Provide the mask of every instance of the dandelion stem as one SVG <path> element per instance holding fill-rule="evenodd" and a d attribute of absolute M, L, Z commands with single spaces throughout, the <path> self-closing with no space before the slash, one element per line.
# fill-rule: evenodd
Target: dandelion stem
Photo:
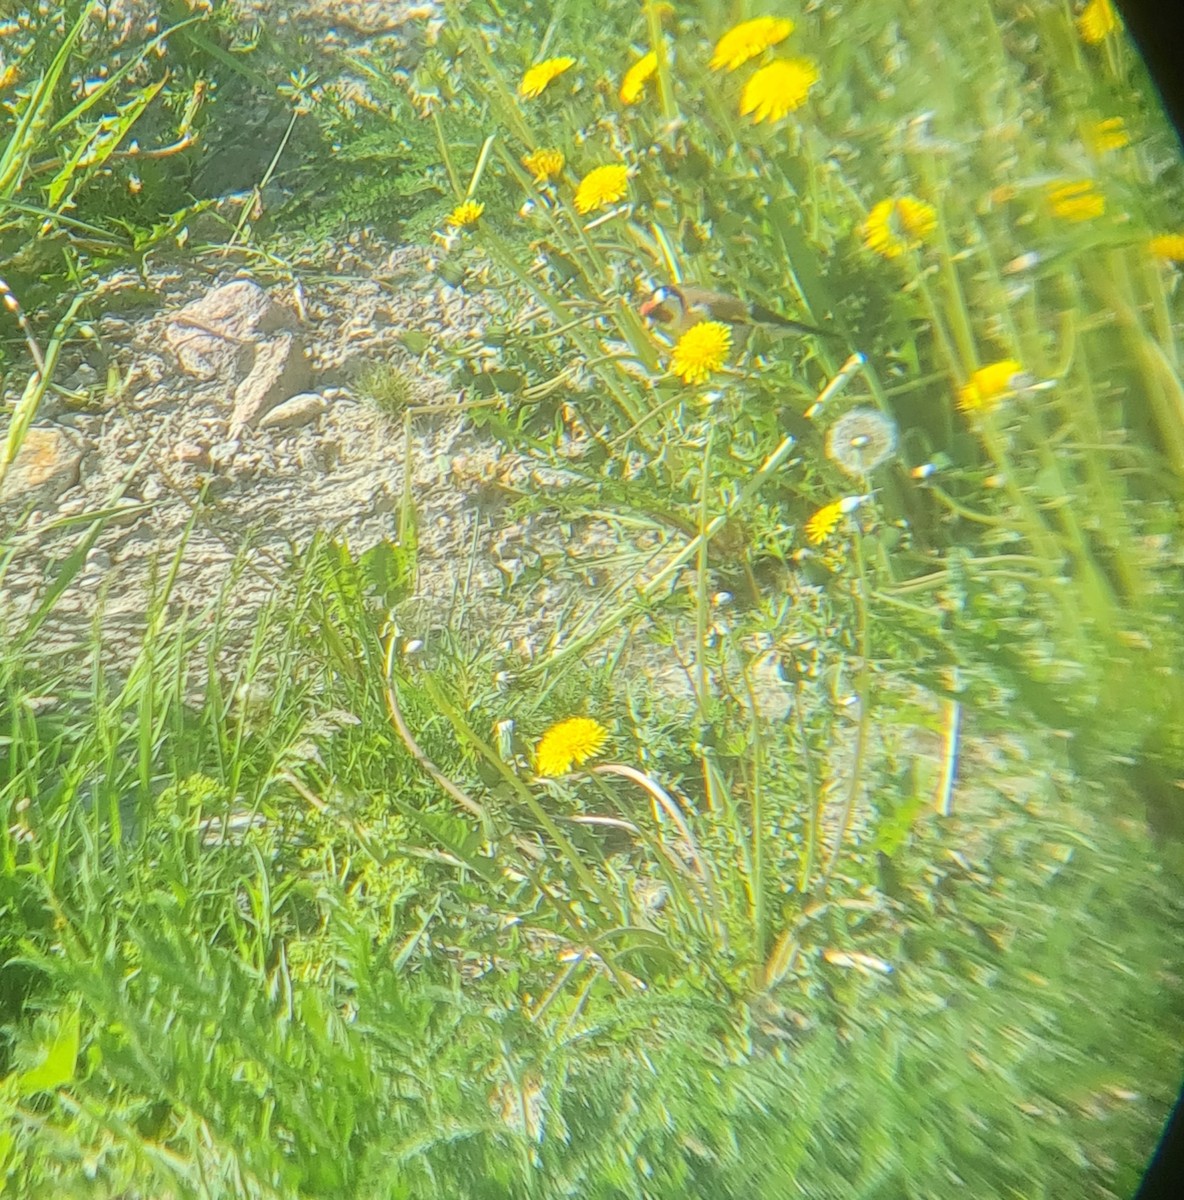
<path fill-rule="evenodd" d="M 1140 368 L 1150 409 L 1164 445 L 1164 451 L 1174 472 L 1184 477 L 1184 387 L 1161 346 L 1144 327 L 1131 297 L 1129 276 L 1120 255 L 1110 255 L 1107 271 L 1093 270 L 1089 281 L 1099 295 L 1117 316 L 1119 325 Z"/>
<path fill-rule="evenodd" d="M 970 375 L 979 365 L 978 354 L 969 314 L 961 287 L 950 246 L 948 218 L 941 199 L 946 190 L 936 180 L 935 159 L 929 155 L 918 155 L 916 159 L 928 194 L 939 211 L 934 235 L 940 262 L 940 269 L 952 331 L 961 359 L 960 379 Z"/>
<path fill-rule="evenodd" d="M 421 748 L 405 721 L 397 697 L 397 691 L 394 681 L 393 663 L 396 640 L 393 636 L 389 642 L 387 656 L 387 674 L 385 684 L 385 694 L 388 713 L 397 732 L 414 760 L 435 782 L 463 808 L 490 830 L 488 814 L 482 805 L 472 799 L 439 769 Z"/>
<path fill-rule="evenodd" d="M 531 150 L 538 148 L 536 140 L 528 124 L 523 117 L 516 95 L 506 82 L 503 73 L 494 61 L 476 24 L 462 16 L 460 5 L 453 0 L 445 5 L 450 27 L 461 31 L 468 49 L 480 67 L 482 77 L 490 81 L 499 103 L 500 114 L 511 127 L 520 140 Z"/>
<path fill-rule="evenodd" d="M 927 490 L 956 515 L 973 522 L 991 526 L 1007 525 L 1007 518 L 980 513 L 968 508 L 957 501 L 942 489 L 929 483 Z"/>
<path fill-rule="evenodd" d="M 948 303 L 953 315 L 953 333 L 962 357 L 964 371 L 968 375 L 979 366 L 977 350 L 968 311 L 945 233 L 944 219 L 939 219 L 938 226 L 942 247 L 942 276 Z"/>
<path fill-rule="evenodd" d="M 862 535 L 857 531 L 853 539 L 858 581 L 856 596 L 859 651 L 861 660 L 856 689 L 860 708 L 849 788 L 836 829 L 835 839 L 828 862 L 819 882 L 819 893 L 825 889 L 836 867 L 847 837 L 856 802 L 862 789 L 862 777 L 870 727 L 871 692 L 870 639 L 866 569 L 862 546 Z"/>
<path fill-rule="evenodd" d="M 951 816 L 953 791 L 958 769 L 958 752 L 962 713 L 962 707 L 959 701 L 951 699 L 945 701 L 942 770 L 935 806 L 941 816 Z"/>
<path fill-rule="evenodd" d="M 708 425 L 704 443 L 700 476 L 699 531 L 699 546 L 697 558 L 696 603 L 696 691 L 700 720 L 707 721 L 709 692 L 707 655 L 706 650 L 708 618 L 709 614 L 707 588 L 709 566 L 708 555 L 708 541 L 704 536 L 708 523 L 711 470 L 711 456 L 714 432 L 714 422 Z"/>
<path fill-rule="evenodd" d="M 433 126 L 442 160 L 446 170 L 454 196 L 458 199 L 462 198 L 463 194 L 459 176 L 453 163 L 447 141 L 444 135 L 442 124 L 438 110 L 433 109 L 431 114 Z"/>
<path fill-rule="evenodd" d="M 795 676 L 793 702 L 794 716 L 800 750 L 800 756 L 805 774 L 807 810 L 807 845 L 798 879 L 798 892 L 804 895 L 808 889 L 817 856 L 817 847 L 821 810 L 819 789 L 815 778 L 812 753 L 810 749 L 804 717 L 803 690 L 801 675 L 796 660 L 792 658 Z"/>
<path fill-rule="evenodd" d="M 496 134 L 491 134 L 484 140 L 467 189 L 465 195 L 466 200 L 472 199 L 475 194 L 489 157 L 491 151 L 496 139 Z"/>
<path fill-rule="evenodd" d="M 947 364 L 949 373 L 959 385 L 966 379 L 969 373 L 963 366 L 946 326 L 942 312 L 938 306 L 924 274 L 920 273 L 916 278 L 917 289 L 921 295 L 927 308 L 935 340 Z"/>
<path fill-rule="evenodd" d="M 669 124 L 674 122 L 678 116 L 678 110 L 673 95 L 665 39 L 662 32 L 659 0 L 645 0 L 645 14 L 647 26 L 647 35 L 650 49 L 655 55 L 657 67 L 657 87 L 660 104 L 664 120 Z"/>
<path fill-rule="evenodd" d="M 764 863 L 766 843 L 764 809 L 764 749 L 761 734 L 762 720 L 747 664 L 742 664 L 744 685 L 747 690 L 751 715 L 750 804 L 750 827 L 748 831 L 751 844 L 747 882 L 758 972 L 762 971 L 768 943 L 766 915 L 764 875 Z M 760 986 L 759 974 L 755 985 Z"/>

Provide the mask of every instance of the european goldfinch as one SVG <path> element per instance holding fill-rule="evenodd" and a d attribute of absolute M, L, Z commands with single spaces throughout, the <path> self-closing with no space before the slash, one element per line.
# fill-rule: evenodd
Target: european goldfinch
<path fill-rule="evenodd" d="M 701 321 L 717 321 L 731 326 L 739 342 L 755 327 L 783 334 L 796 333 L 829 337 L 842 336 L 833 332 L 788 319 L 759 305 L 748 303 L 734 296 L 690 285 L 664 285 L 658 287 L 639 309 L 640 314 L 655 321 L 674 337 L 678 337 Z"/>

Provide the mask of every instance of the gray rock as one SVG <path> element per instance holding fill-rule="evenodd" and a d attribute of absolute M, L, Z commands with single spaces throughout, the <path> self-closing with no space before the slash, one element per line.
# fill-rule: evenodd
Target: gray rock
<path fill-rule="evenodd" d="M 63 382 L 63 386 L 67 389 L 73 391 L 81 391 L 96 384 L 99 378 L 98 371 L 89 363 L 83 361 Z"/>
<path fill-rule="evenodd" d="M 211 446 L 209 452 L 209 460 L 215 468 L 223 469 L 233 463 L 241 448 L 241 443 L 237 440 L 229 440 Z"/>
<path fill-rule="evenodd" d="M 129 525 L 135 525 L 143 515 L 144 506 L 143 501 L 131 496 L 124 496 L 116 500 L 109 511 L 108 522 L 112 527 L 121 527 Z"/>

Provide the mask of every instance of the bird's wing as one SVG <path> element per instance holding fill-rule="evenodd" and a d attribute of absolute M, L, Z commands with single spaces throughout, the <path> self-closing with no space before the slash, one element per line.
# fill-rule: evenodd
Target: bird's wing
<path fill-rule="evenodd" d="M 746 323 L 750 320 L 748 304 L 734 296 L 699 288 L 687 287 L 682 290 L 687 308 L 693 309 L 702 318 L 736 324 Z"/>

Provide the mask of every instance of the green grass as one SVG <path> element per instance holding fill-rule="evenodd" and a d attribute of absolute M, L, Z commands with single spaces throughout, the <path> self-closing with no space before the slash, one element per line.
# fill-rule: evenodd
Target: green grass
<path fill-rule="evenodd" d="M 799 955 L 779 987 L 752 987 L 740 894 L 722 895 L 727 945 L 702 937 L 673 887 L 665 911 L 615 941 L 603 967 L 561 962 L 577 944 L 556 894 L 580 895 L 572 864 L 550 849 L 532 886 L 512 841 L 533 823 L 496 789 L 484 797 L 495 838 L 455 811 L 399 748 L 381 698 L 381 649 L 359 615 L 335 656 L 316 632 L 325 579 L 309 579 L 297 612 L 261 623 L 255 691 L 237 701 L 212 690 L 201 711 L 186 710 L 165 665 L 180 655 L 171 638 L 147 648 L 133 683 L 101 704 L 32 718 L 25 697 L 38 680 L 7 677 L 9 809 L 16 830 L 7 863 L 5 1003 L 20 1020 L 10 1025 L 6 1164 L 13 1193 L 343 1195 L 438 1194 L 779 1195 L 792 1169 L 808 1195 L 930 1195 L 958 1180 L 981 1195 L 1121 1194 L 1132 1182 L 1170 1100 L 1182 1014 L 1169 977 L 1179 954 L 1179 894 L 1136 822 L 1115 820 L 1110 800 L 1030 739 L 1025 759 L 967 766 L 954 820 L 921 817 L 877 888 L 874 855 L 855 846 L 829 899 L 798 920 Z M 433 714 L 460 683 L 454 666 L 400 692 L 423 749 L 455 780 L 475 780 L 472 762 Z M 661 870 L 661 853 L 641 845 L 606 855 L 607 838 L 587 838 L 583 859 L 608 881 Z M 724 890 L 741 887 L 725 817 L 702 811 L 690 823 Z M 825 949 L 877 955 L 896 966 L 891 976 L 828 964 Z M 771 907 L 796 907 L 772 842 Z M 497 1114 L 514 1105 L 541 1104 L 540 1127 Z M 892 777 L 892 744 L 884 746 L 883 788 Z M 634 736 L 661 746 L 656 725 Z"/>
<path fill-rule="evenodd" d="M 414 381 L 403 368 L 393 364 L 376 363 L 370 365 L 362 371 L 355 384 L 358 394 L 384 415 L 393 418 L 402 418 L 415 398 Z"/>
<path fill-rule="evenodd" d="M 1120 1196 L 1131 1192 L 1181 1079 L 1181 848 L 1150 831 L 1179 827 L 1184 750 L 1179 633 L 1181 448 L 1177 268 L 1149 251 L 1180 206 L 1179 153 L 1121 31 L 1086 45 L 1066 4 L 975 3 L 949 28 L 908 0 L 834 3 L 797 13 L 790 41 L 727 74 L 708 69 L 714 43 L 746 7 L 538 3 L 504 14 L 494 2 L 451 7 L 441 36 L 404 79 L 378 50 L 345 63 L 391 105 L 387 130 L 372 109 L 352 133 L 339 101 L 299 76 L 285 92 L 348 166 L 389 155 L 396 192 L 432 150 L 414 228 L 437 232 L 440 276 L 486 293 L 491 319 L 481 336 L 422 350 L 464 389 L 474 426 L 510 450 L 566 471 L 562 492 L 516 488 L 510 518 L 555 513 L 575 531 L 594 518 L 622 531 L 599 608 L 572 611 L 553 645 L 516 660 L 478 615 L 427 636 L 413 591 L 419 514 L 405 493 L 391 540 L 360 554 L 323 538 L 292 563 L 247 647 L 228 656 L 225 599 L 169 628 L 167 573 L 134 664 L 52 661 L 36 652 L 42 611 L 7 633 L 0 664 L 0 1167 L 11 1195 L 343 1197 L 999 1197 Z M 845 338 L 753 342 L 691 385 L 634 308 L 654 282 L 711 281 Z M 830 422 L 854 405 L 878 408 L 899 427 L 899 453 L 867 478 L 848 478 L 825 451 Z M 820 81 L 784 121 L 758 125 L 740 112 L 744 83 L 775 53 L 815 60 Z M 546 728 L 575 714 L 599 721 L 607 741 L 581 772 L 539 779 L 533 751 Z M 866 224 L 879 202 L 904 196 L 933 211 L 894 256 L 877 255 Z M 333 225 L 332 166 L 275 156 L 266 171 L 318 198 L 302 231 Z M 629 168 L 624 201 L 578 213 L 577 182 L 608 163 Z M 1035 385 L 968 405 L 979 369 L 1014 360 Z M 578 60 L 533 100 L 516 93 L 531 63 L 569 53 Z M 618 100 L 622 72 L 650 48 L 661 61 L 639 104 Z M 275 268 L 302 230 L 292 221 L 267 245 L 241 229 L 242 253 Z M 576 587 L 585 568 L 576 539 L 532 570 Z M 562 150 L 568 165 L 552 185 L 535 184 L 520 158 L 540 146 Z M 12 452 L 50 384 L 34 374 L 6 429 Z M 396 374 L 374 369 L 364 389 L 412 423 Z M 870 496 L 817 539 L 809 519 L 830 503 Z M 45 376 L 89 294 L 63 301 Z M 475 226 L 447 231 L 446 215 L 468 198 L 486 206 Z M 1129 144 L 1101 150 L 1094 126 L 1118 115 Z M 1057 213 L 1057 187 L 1086 180 L 1083 205 Z M 662 690 L 655 667 L 682 665 L 686 689 Z M 81 568 L 93 529 L 61 567 L 61 584 Z M 783 683 L 772 700 L 761 665 L 771 654 Z"/>

